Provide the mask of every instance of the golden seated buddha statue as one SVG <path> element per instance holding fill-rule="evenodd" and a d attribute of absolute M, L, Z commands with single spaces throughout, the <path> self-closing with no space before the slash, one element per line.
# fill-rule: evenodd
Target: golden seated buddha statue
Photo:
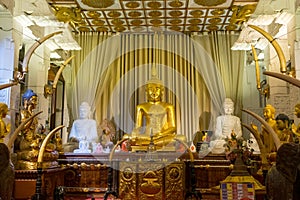
<path fill-rule="evenodd" d="M 147 102 L 137 105 L 136 120 L 136 127 L 130 135 L 129 133 L 130 145 L 133 151 L 146 150 L 151 138 L 150 135 L 153 136 L 153 141 L 156 146 L 158 150 L 175 150 L 174 139 L 177 138 L 185 142 L 186 142 L 185 136 L 176 134 L 175 109 L 173 105 L 166 102 L 162 102 L 162 98 L 164 90 L 164 88 L 160 80 L 156 78 L 153 78 L 147 82 L 146 88 L 146 92 Z M 145 122 L 145 124 L 142 123 Z"/>
<path fill-rule="evenodd" d="M 16 169 L 37 169 L 37 160 L 41 144 L 45 138 L 45 134 L 38 132 L 38 120 L 34 117 L 33 120 L 29 121 L 24 127 L 21 132 L 20 140 L 15 150 L 17 155 Z M 33 90 L 28 89 L 22 96 L 23 109 L 21 111 L 21 122 L 25 121 L 33 115 L 34 115 L 34 110 L 37 104 L 37 94 L 32 91 Z M 45 162 L 43 163 L 44 167 L 50 167 L 58 165 L 57 161 L 59 154 L 54 143 L 48 143 L 45 148 L 44 159 Z"/>

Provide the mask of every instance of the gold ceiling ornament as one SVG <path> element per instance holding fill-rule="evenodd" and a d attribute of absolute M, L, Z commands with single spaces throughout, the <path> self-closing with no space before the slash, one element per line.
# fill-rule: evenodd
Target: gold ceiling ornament
<path fill-rule="evenodd" d="M 216 6 L 222 4 L 226 2 L 226 0 L 194 0 L 195 3 L 199 5 L 206 6 Z"/>
<path fill-rule="evenodd" d="M 200 29 L 198 26 L 194 25 L 190 26 L 188 28 L 189 31 L 194 31 L 192 32 L 196 31 L 199 31 Z"/>
<path fill-rule="evenodd" d="M 225 29 L 229 31 L 232 31 L 237 29 L 237 26 L 233 24 L 230 24 L 226 26 Z"/>
<path fill-rule="evenodd" d="M 194 10 L 190 12 L 190 16 L 191 15 L 196 18 L 199 17 L 203 16 L 204 15 L 204 11 L 200 10 Z"/>
<path fill-rule="evenodd" d="M 161 3 L 157 1 L 150 1 L 152 2 L 148 2 L 147 5 L 149 7 L 153 9 L 157 9 L 157 8 L 161 7 Z"/>
<path fill-rule="evenodd" d="M 123 26 L 117 26 L 113 29 L 116 29 L 114 30 L 118 32 L 122 32 L 127 29 Z"/>
<path fill-rule="evenodd" d="M 221 22 L 217 24 L 219 28 L 217 30 L 227 30 L 232 29 L 240 31 L 242 27 L 240 24 L 245 21 L 247 21 L 257 6 L 257 0 L 222 0 L 226 2 L 218 6 L 198 6 L 195 1 L 203 3 L 207 5 L 223 1 L 215 0 L 192 0 L 188 1 L 180 0 L 144 0 L 140 1 L 136 0 L 122 0 L 118 1 L 114 0 L 115 4 L 107 8 L 81 8 L 80 4 L 86 7 L 82 2 L 99 2 L 103 0 L 77 0 L 78 4 L 73 4 L 71 5 L 69 1 L 75 1 L 73 0 L 56 0 L 54 1 L 47 1 L 51 8 L 57 7 L 55 11 L 59 20 L 70 24 L 73 31 L 77 31 L 79 27 L 86 27 L 93 31 L 98 27 L 106 27 L 110 31 L 114 32 L 114 25 L 111 24 L 111 20 L 116 19 L 123 20 L 126 30 L 132 30 L 132 26 L 141 26 L 145 28 L 145 30 L 150 30 L 152 25 L 149 21 L 153 19 L 162 20 L 162 24 L 158 25 L 168 29 L 172 26 L 180 26 L 181 31 L 188 31 L 188 27 L 194 25 L 199 25 L 200 29 L 199 31 L 210 31 L 203 27 L 216 23 L 215 19 L 209 22 L 209 18 L 220 18 Z M 97 25 L 92 24 L 92 20 L 102 20 L 106 23 L 102 25 L 96 21 Z M 133 20 L 142 20 L 142 23 L 139 21 L 130 22 Z M 232 2 L 229 6 L 227 2 Z M 180 18 L 181 22 L 178 21 Z"/>
<path fill-rule="evenodd" d="M 172 26 L 168 28 L 171 30 L 177 31 L 181 31 L 181 28 L 178 26 Z"/>
<path fill-rule="evenodd" d="M 101 16 L 101 14 L 96 11 L 91 11 L 87 12 L 87 15 L 92 18 L 97 18 Z"/>
<path fill-rule="evenodd" d="M 154 25 L 158 25 L 162 24 L 162 20 L 156 19 L 152 19 L 154 20 L 150 20 L 150 23 Z"/>
<path fill-rule="evenodd" d="M 137 26 L 133 27 L 130 29 L 135 32 L 141 32 L 145 30 L 145 27 Z"/>
<path fill-rule="evenodd" d="M 117 11 L 113 10 L 114 11 L 109 12 L 107 15 L 112 18 L 120 17 L 121 15 L 121 13 Z"/>
<path fill-rule="evenodd" d="M 114 25 L 121 25 L 125 23 L 124 21 L 117 18 L 117 19 L 110 20 L 112 21 L 110 22 Z"/>
<path fill-rule="evenodd" d="M 214 25 L 213 25 L 206 26 L 207 29 L 211 31 L 217 31 L 218 30 L 218 26 Z"/>
<path fill-rule="evenodd" d="M 150 27 L 150 31 L 151 30 L 156 33 L 159 32 L 163 31 L 161 30 L 163 29 L 159 26 L 157 25 L 153 25 L 155 26 Z"/>
<path fill-rule="evenodd" d="M 216 9 L 212 11 L 211 10 L 211 14 L 217 16 L 222 15 L 226 12 L 222 9 Z"/>
<path fill-rule="evenodd" d="M 140 3 L 139 3 L 135 1 L 130 1 L 132 2 L 128 2 L 124 5 L 126 5 L 126 7 L 131 8 L 136 8 L 140 6 Z"/>
<path fill-rule="evenodd" d="M 169 20 L 169 23 L 173 25 L 179 24 L 183 22 L 182 21 L 181 19 L 171 19 L 173 20 Z"/>
<path fill-rule="evenodd" d="M 81 10 L 79 8 L 63 7 L 54 7 L 56 19 L 58 20 L 66 23 L 67 22 L 80 23 L 82 21 Z"/>
<path fill-rule="evenodd" d="M 87 32 L 91 31 L 91 29 L 87 27 L 80 27 L 79 26 L 78 31 L 83 32 Z"/>
<path fill-rule="evenodd" d="M 89 24 L 85 21 L 83 20 L 82 20 L 81 22 L 76 25 L 81 26 L 85 26 Z"/>
<path fill-rule="evenodd" d="M 94 25 L 101 26 L 105 24 L 105 21 L 101 20 L 92 20 L 92 24 Z"/>
<path fill-rule="evenodd" d="M 230 23 L 233 24 L 239 24 L 248 20 L 251 14 L 255 11 L 256 5 L 257 4 L 247 4 L 249 5 L 239 6 L 234 5 L 231 10 L 233 11 L 232 16 L 230 20 Z"/>
<path fill-rule="evenodd" d="M 203 21 L 200 19 L 190 19 L 187 21 L 191 24 L 199 24 Z"/>
<path fill-rule="evenodd" d="M 171 7 L 175 7 L 178 8 L 184 5 L 183 4 L 182 2 L 178 0 L 174 0 L 174 1 L 169 2 L 169 4 Z"/>
<path fill-rule="evenodd" d="M 81 0 L 82 3 L 88 6 L 95 8 L 106 8 L 111 6 L 116 2 L 113 0 Z"/>
<path fill-rule="evenodd" d="M 136 11 L 132 11 L 128 13 L 128 16 L 132 18 L 136 18 L 141 16 L 143 14 L 140 12 Z"/>
<path fill-rule="evenodd" d="M 107 32 L 108 30 L 106 27 L 102 26 L 99 27 L 98 28 L 97 26 L 96 31 L 101 32 Z"/>
<path fill-rule="evenodd" d="M 217 24 L 221 22 L 222 21 L 221 18 L 212 18 L 208 19 L 208 22 L 212 24 Z"/>
<path fill-rule="evenodd" d="M 170 16 L 174 17 L 178 17 L 184 14 L 182 13 L 184 12 L 177 10 L 172 10 L 174 11 L 170 11 L 169 14 Z"/>
<path fill-rule="evenodd" d="M 151 11 L 148 13 L 150 17 L 156 18 L 154 17 L 159 17 L 163 14 L 161 12 L 154 10 L 155 11 Z"/>
<path fill-rule="evenodd" d="M 131 24 L 135 26 L 138 26 L 142 24 L 143 22 L 143 21 L 139 19 L 135 19 L 135 20 L 130 21 L 130 25 Z"/>

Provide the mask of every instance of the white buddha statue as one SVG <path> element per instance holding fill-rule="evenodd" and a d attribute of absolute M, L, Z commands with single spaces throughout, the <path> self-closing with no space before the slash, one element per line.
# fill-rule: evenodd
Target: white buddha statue
<path fill-rule="evenodd" d="M 83 152 L 89 153 L 92 148 L 93 143 L 98 143 L 98 141 L 97 124 L 95 120 L 94 119 L 90 119 L 90 107 L 88 103 L 86 102 L 82 102 L 79 108 L 79 119 L 75 120 L 73 123 L 69 137 L 69 140 L 72 141 L 77 140 L 79 143 L 79 149 L 73 151 L 76 152 L 80 152 L 85 153 Z"/>
<path fill-rule="evenodd" d="M 234 132 L 237 138 L 238 138 L 242 137 L 241 122 L 239 117 L 233 115 L 234 109 L 234 105 L 233 101 L 229 98 L 226 98 L 223 104 L 223 108 L 225 114 L 217 117 L 216 121 L 216 125 L 213 139 L 210 143 L 210 148 L 212 153 L 221 154 L 219 153 L 224 153 L 225 149 L 224 145 L 226 141 L 224 140 L 227 138 L 231 138 L 231 133 Z"/>

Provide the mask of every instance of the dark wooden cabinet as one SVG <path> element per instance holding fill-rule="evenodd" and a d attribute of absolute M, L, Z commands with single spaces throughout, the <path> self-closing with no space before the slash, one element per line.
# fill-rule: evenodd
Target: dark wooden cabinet
<path fill-rule="evenodd" d="M 31 199 L 31 198 L 35 193 L 36 186 L 37 170 L 16 170 L 15 173 L 15 178 L 14 189 L 13 196 L 14 194 L 14 199 L 18 200 L 27 199 Z M 55 168 L 53 169 L 47 169 L 43 170 L 42 175 L 42 194 L 48 197 L 47 198 L 47 199 L 52 200 L 54 195 L 54 191 L 57 186 L 62 186 L 64 185 L 64 181 L 65 169 L 63 168 Z"/>

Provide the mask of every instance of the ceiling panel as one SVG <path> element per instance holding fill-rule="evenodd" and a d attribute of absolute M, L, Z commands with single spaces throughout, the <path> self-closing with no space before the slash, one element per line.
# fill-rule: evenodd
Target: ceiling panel
<path fill-rule="evenodd" d="M 219 30 L 225 30 L 240 31 L 242 21 L 247 21 L 250 16 L 255 10 L 258 0 L 169 0 L 101 0 L 46 0 L 54 12 L 58 20 L 70 23 L 74 31 L 95 31 L 120 32 L 162 30 L 188 32 L 197 32 Z"/>

